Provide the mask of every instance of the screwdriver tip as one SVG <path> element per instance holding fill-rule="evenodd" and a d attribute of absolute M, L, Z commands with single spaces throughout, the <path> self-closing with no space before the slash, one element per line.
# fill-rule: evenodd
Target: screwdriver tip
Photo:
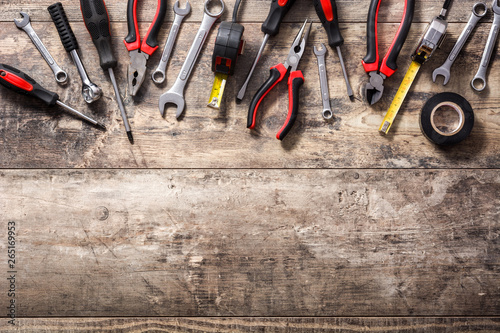
<path fill-rule="evenodd" d="M 127 131 L 127 135 L 129 140 L 131 144 L 134 144 L 134 141 L 133 136 L 131 131 Z"/>
<path fill-rule="evenodd" d="M 105 131 L 107 131 L 107 129 L 105 125 L 101 123 L 97 123 L 96 125 L 101 129 Z"/>
<path fill-rule="evenodd" d="M 355 95 L 349 95 L 349 98 L 351 102 L 354 102 L 355 101 L 354 96 Z"/>

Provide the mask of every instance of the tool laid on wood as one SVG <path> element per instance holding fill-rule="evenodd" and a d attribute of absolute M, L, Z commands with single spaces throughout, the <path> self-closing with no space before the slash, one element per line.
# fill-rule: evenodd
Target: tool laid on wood
<path fill-rule="evenodd" d="M 341 34 L 339 24 L 337 12 L 337 8 L 335 0 L 314 0 L 314 4 L 317 14 L 321 21 L 323 26 L 327 33 L 328 37 L 328 43 L 331 47 L 336 49 L 339 59 L 343 73 L 346 85 L 348 95 L 351 101 L 355 101 L 354 100 L 353 92 L 349 80 L 345 66 L 340 47 L 344 44 L 344 39 Z"/>
<path fill-rule="evenodd" d="M 208 104 L 208 106 L 215 109 L 219 109 L 221 104 L 225 86 L 229 75 L 233 75 L 234 73 L 238 57 L 242 52 L 244 45 L 243 37 L 244 27 L 240 24 L 236 23 L 237 15 L 241 0 L 237 0 L 234 8 L 232 22 L 222 22 L 219 27 L 212 58 L 212 69 L 215 73 L 215 77 Z"/>
<path fill-rule="evenodd" d="M 221 8 L 218 13 L 211 13 L 208 7 L 212 0 L 206 0 L 204 6 L 204 15 L 199 29 L 179 74 L 174 84 L 170 89 L 170 90 L 160 96 L 159 103 L 159 108 L 162 118 L 165 114 L 166 104 L 172 104 L 177 105 L 176 118 L 179 118 L 182 114 L 185 108 L 184 89 L 208 35 L 213 25 L 223 13 L 225 9 L 224 0 L 219 0 Z"/>
<path fill-rule="evenodd" d="M 486 77 L 488 68 L 495 45 L 497 40 L 500 27 L 500 7 L 497 0 L 493 0 L 492 6 L 492 10 L 494 14 L 494 18 L 481 60 L 479 68 L 471 83 L 472 88 L 477 91 L 481 91 L 485 89 L 487 84 Z"/>
<path fill-rule="evenodd" d="M 404 11 L 402 19 L 398 30 L 389 49 L 383 59 L 379 67 L 378 39 L 377 26 L 378 14 L 381 0 L 371 0 L 368 14 L 367 25 L 367 53 L 362 62 L 365 71 L 369 76 L 369 81 L 365 86 L 365 96 L 369 104 L 372 105 L 379 101 L 384 91 L 384 80 L 394 74 L 397 69 L 397 58 L 406 40 L 412 22 L 415 4 L 415 0 L 405 0 Z"/>
<path fill-rule="evenodd" d="M 485 3 L 481 2 L 476 2 L 472 9 L 472 13 L 468 22 L 466 26 L 463 30 L 454 46 L 445 62 L 439 67 L 434 70 L 432 76 L 433 82 L 436 82 L 437 75 L 440 75 L 444 77 L 443 85 L 446 85 L 449 81 L 451 75 L 450 71 L 451 67 L 465 44 L 474 28 L 481 18 L 484 17 L 487 11 L 487 7 Z"/>
<path fill-rule="evenodd" d="M 37 98 L 41 100 L 51 107 L 57 105 L 61 106 L 65 111 L 96 126 L 100 127 L 101 129 L 106 130 L 106 126 L 74 109 L 61 102 L 58 94 L 47 90 L 41 86 L 33 79 L 29 76 L 21 71 L 11 66 L 3 64 L 0 64 L 0 84 L 9 89 L 17 93 Z"/>
<path fill-rule="evenodd" d="M 130 56 L 130 64 L 128 68 L 128 88 L 130 96 L 136 96 L 137 93 L 145 79 L 145 74 L 147 67 L 147 61 L 152 54 L 158 49 L 158 44 L 157 37 L 166 14 L 167 4 L 167 0 L 158 0 L 157 11 L 148 31 L 143 39 L 141 45 L 141 40 L 137 17 L 137 4 L 138 0 L 128 0 L 127 13 L 128 34 L 124 41 Z"/>
<path fill-rule="evenodd" d="M 83 86 L 82 87 L 82 92 L 84 99 L 88 104 L 97 101 L 102 95 L 102 91 L 98 86 L 91 82 L 86 72 L 78 53 L 79 46 L 68 20 L 62 4 L 59 2 L 48 7 L 48 10 L 57 29 L 62 43 L 66 51 L 69 52 L 74 62 L 81 77 Z"/>
<path fill-rule="evenodd" d="M 268 15 L 261 27 L 261 31 L 265 33 L 264 39 L 254 60 L 251 68 L 249 72 L 243 85 L 239 91 L 237 95 L 237 102 L 241 102 L 245 95 L 247 88 L 256 66 L 270 37 L 275 36 L 279 33 L 280 25 L 284 17 L 296 0 L 272 0 L 270 10 Z"/>
<path fill-rule="evenodd" d="M 379 128 L 380 133 L 387 134 L 416 76 L 422 64 L 424 64 L 434 53 L 441 45 L 445 37 L 447 26 L 445 18 L 448 8 L 451 3 L 451 0 L 446 0 L 439 16 L 435 17 L 428 26 L 420 39 L 417 47 L 412 56 L 412 61 L 408 70 Z"/>
<path fill-rule="evenodd" d="M 181 24 L 185 17 L 189 14 L 191 10 L 191 6 L 188 0 L 186 3 L 186 8 L 179 8 L 179 1 L 177 0 L 174 4 L 173 10 L 175 15 L 174 17 L 174 21 L 172 25 L 165 45 L 164 50 L 157 69 L 153 72 L 152 76 L 152 80 L 157 84 L 161 84 L 165 81 L 166 75 L 166 71 L 167 65 L 177 37 Z"/>
<path fill-rule="evenodd" d="M 322 114 L 323 118 L 327 120 L 333 118 L 333 114 L 330 103 L 329 89 L 328 84 L 326 68 L 325 59 L 325 54 L 328 52 L 324 44 L 321 44 L 321 50 L 314 46 L 314 53 L 317 58 L 320 82 L 321 93 L 323 105 L 323 109 Z"/>
<path fill-rule="evenodd" d="M 14 21 L 17 27 L 18 28 L 26 32 L 51 69 L 55 75 L 55 79 L 58 83 L 62 84 L 66 84 L 68 79 L 68 75 L 65 71 L 61 69 L 49 52 L 35 32 L 30 23 L 30 18 L 28 14 L 24 12 L 20 12 L 23 19 L 20 21 L 14 18 Z"/>
<path fill-rule="evenodd" d="M 133 144 L 134 140 L 128 119 L 116 81 L 113 68 L 115 68 L 118 64 L 113 52 L 111 41 L 110 22 L 106 7 L 103 0 L 80 0 L 81 10 L 85 24 L 90 34 L 94 44 L 98 52 L 100 60 L 100 65 L 103 70 L 108 71 L 115 93 L 117 101 L 125 127 L 128 138 L 131 144 Z"/>
<path fill-rule="evenodd" d="M 293 42 L 286 60 L 284 64 L 280 63 L 270 69 L 270 76 L 257 92 L 250 103 L 247 122 L 247 127 L 254 130 L 256 123 L 256 116 L 259 106 L 263 99 L 285 76 L 290 69 L 288 81 L 289 105 L 288 115 L 284 124 L 275 137 L 282 141 L 291 129 L 297 117 L 299 104 L 299 91 L 304 82 L 304 78 L 302 73 L 297 67 L 304 52 L 312 24 L 310 24 L 304 34 L 307 23 L 306 19 L 300 30 Z"/>

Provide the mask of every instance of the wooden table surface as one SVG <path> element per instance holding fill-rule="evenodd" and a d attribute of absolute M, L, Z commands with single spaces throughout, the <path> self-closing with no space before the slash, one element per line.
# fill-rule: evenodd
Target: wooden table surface
<path fill-rule="evenodd" d="M 80 78 L 68 54 L 64 50 L 46 8 L 51 2 L 14 0 L 0 2 L 0 61 L 26 71 L 46 87 L 59 93 L 62 101 L 105 123 L 109 129 L 105 133 L 44 104 L 1 89 L 0 150 L 1 273 L 0 308 L 7 308 L 7 222 L 15 221 L 17 234 L 16 327 L 0 319 L 0 331 L 58 331 L 271 332 L 326 331 L 435 332 L 473 331 L 490 332 L 500 331 L 500 89 L 500 58 L 493 56 L 486 90 L 477 94 L 469 85 L 478 67 L 493 17 L 491 12 L 480 22 L 453 67 L 449 85 L 432 83 L 431 72 L 442 64 L 470 16 L 473 1 L 455 0 L 449 12 L 448 39 L 420 71 L 388 136 L 381 136 L 376 131 L 409 65 L 411 53 L 428 22 L 441 11 L 442 0 L 417 0 L 411 31 L 398 59 L 399 71 L 387 81 L 382 101 L 371 107 L 363 99 L 363 85 L 367 77 L 360 63 L 366 51 L 366 19 L 369 1 L 337 0 L 345 43 L 342 50 L 356 99 L 349 102 L 336 53 L 329 49 L 327 60 L 330 94 L 335 117 L 331 122 L 323 121 L 317 65 L 312 48 L 327 39 L 310 1 L 299 0 L 285 19 L 278 36 L 271 38 L 248 89 L 251 96 L 267 76 L 269 67 L 285 60 L 288 48 L 305 17 L 314 21 L 307 49 L 299 66 L 305 77 L 298 119 L 290 135 L 281 143 L 274 138 L 287 113 L 286 83 L 278 86 L 263 103 L 256 131 L 245 129 L 250 95 L 238 106 L 234 98 L 263 39 L 260 26 L 267 15 L 270 0 L 243 0 L 240 12 L 247 43 L 235 76 L 229 78 L 221 111 L 206 108 L 212 84 L 211 60 L 216 30 L 211 32 L 185 92 L 187 105 L 184 117 L 177 121 L 172 107 L 162 119 L 158 110 L 158 97 L 174 83 L 202 17 L 203 1 L 192 0 L 192 12 L 182 27 L 168 69 L 167 82 L 159 88 L 148 78 L 160 59 L 160 51 L 149 60 L 146 80 L 136 99 L 128 96 L 126 75 L 129 56 L 122 41 L 126 33 L 126 0 L 107 0 L 118 64 L 116 75 L 137 143 L 129 145 L 109 78 L 99 66 L 98 56 L 83 23 L 78 1 L 62 0 L 81 48 L 81 56 L 91 79 L 104 89 L 104 98 L 90 107 L 82 100 Z M 418 119 L 423 103 L 437 92 L 457 92 L 469 100 L 475 111 L 475 126 L 469 138 L 454 147 L 437 147 L 422 136 Z M 57 86 L 48 67 L 25 33 L 13 25 L 21 10 L 31 15 L 32 25 L 59 64 L 69 72 L 70 82 L 66 87 Z M 403 1 L 384 0 L 379 17 L 379 40 L 382 56 L 388 48 L 402 18 Z M 141 32 L 145 32 L 156 9 L 156 0 L 148 0 L 139 12 Z M 162 50 L 173 20 L 171 0 L 159 38 Z M 223 20 L 230 20 L 234 2 L 228 0 Z"/>

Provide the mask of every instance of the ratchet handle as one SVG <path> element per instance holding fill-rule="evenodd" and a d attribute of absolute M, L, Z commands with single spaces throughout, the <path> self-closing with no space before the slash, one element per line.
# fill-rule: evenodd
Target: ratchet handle
<path fill-rule="evenodd" d="M 156 13 L 152 23 L 150 26 L 148 31 L 143 40 L 141 47 L 141 51 L 146 53 L 151 56 L 159 47 L 158 39 L 158 35 L 164 20 L 166 14 L 167 6 L 167 0 L 158 0 L 157 12 Z"/>
<path fill-rule="evenodd" d="M 331 47 L 335 47 L 343 45 L 344 40 L 340 32 L 338 17 L 337 12 L 337 8 L 335 0 L 314 0 L 314 5 L 318 16 L 323 26 L 327 33 L 328 37 L 328 42 Z"/>
<path fill-rule="evenodd" d="M 303 73 L 299 70 L 290 73 L 288 81 L 289 97 L 289 105 L 288 114 L 285 123 L 275 137 L 282 141 L 289 132 L 293 126 L 298 114 L 299 100 L 299 93 L 300 89 L 304 82 Z"/>
<path fill-rule="evenodd" d="M 69 22 L 62 4 L 58 2 L 47 8 L 52 19 L 57 29 L 62 43 L 66 51 L 70 52 L 79 48 L 78 43 Z"/>
<path fill-rule="evenodd" d="M 117 61 L 113 53 L 111 43 L 110 22 L 104 0 L 80 0 L 81 10 L 85 24 L 94 44 L 97 49 L 100 59 L 100 65 L 102 69 L 106 70 L 117 66 Z"/>
<path fill-rule="evenodd" d="M 370 4 L 367 21 L 367 52 L 365 56 L 362 61 L 363 66 L 366 72 L 377 71 L 379 63 L 378 44 L 377 25 L 379 8 L 380 6 L 381 0 L 372 0 Z"/>
<path fill-rule="evenodd" d="M 261 31 L 268 35 L 273 36 L 277 35 L 279 32 L 280 25 L 284 17 L 289 10 L 295 2 L 295 0 L 272 0 L 270 10 L 268 15 L 261 27 Z"/>
<path fill-rule="evenodd" d="M 259 89 L 253 98 L 250 104 L 247 121 L 247 128 L 254 129 L 256 124 L 256 117 L 257 111 L 261 103 L 264 98 L 276 85 L 279 82 L 283 79 L 286 74 L 287 70 L 284 65 L 280 63 L 270 69 L 270 76 L 265 82 Z"/>
<path fill-rule="evenodd" d="M 16 68 L 4 64 L 0 64 L 0 84 L 9 89 L 17 93 L 37 98 L 43 101 L 49 106 L 54 106 L 59 99 L 58 94 L 47 90 L 41 86 L 33 79 L 29 76 Z"/>

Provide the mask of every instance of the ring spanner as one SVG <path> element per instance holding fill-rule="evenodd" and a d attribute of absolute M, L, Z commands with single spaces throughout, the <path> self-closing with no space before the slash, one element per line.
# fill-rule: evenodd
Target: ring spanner
<path fill-rule="evenodd" d="M 185 108 L 184 89 L 199 55 L 210 30 L 219 17 L 223 14 L 225 7 L 223 0 L 220 0 L 221 9 L 219 13 L 214 14 L 209 12 L 208 5 L 212 0 L 206 0 L 204 7 L 204 16 L 197 34 L 179 74 L 174 84 L 170 90 L 160 96 L 159 103 L 159 108 L 162 116 L 165 115 L 166 104 L 172 104 L 177 105 L 176 118 L 179 118 L 182 114 Z"/>
<path fill-rule="evenodd" d="M 479 3 L 474 4 L 470 18 L 466 26 L 460 35 L 457 41 L 444 64 L 434 70 L 432 76 L 433 82 L 436 82 L 437 75 L 442 75 L 444 78 L 443 85 L 446 85 L 449 81 L 451 74 L 450 69 L 470 35 L 473 30 L 478 22 L 487 12 L 487 8 L 486 4 L 482 2 L 477 2 Z"/>
<path fill-rule="evenodd" d="M 179 31 L 180 26 L 185 16 L 189 14 L 191 10 L 191 6 L 188 0 L 185 8 L 181 9 L 179 6 L 179 1 L 177 0 L 174 5 L 173 9 L 175 14 L 174 21 L 171 27 L 167 41 L 159 64 L 157 68 L 152 75 L 152 80 L 157 84 L 162 84 L 165 80 L 165 74 L 168 62 L 177 36 Z"/>
<path fill-rule="evenodd" d="M 36 47 L 52 70 L 55 76 L 56 81 L 61 84 L 67 84 L 68 76 L 66 72 L 60 68 L 54 59 L 44 45 L 32 27 L 30 23 L 30 16 L 24 12 L 19 12 L 23 18 L 21 21 L 14 19 L 14 21 L 17 27 L 18 28 L 26 32 Z"/>
<path fill-rule="evenodd" d="M 322 95 L 323 109 L 322 114 L 324 119 L 328 120 L 333 117 L 333 113 L 331 108 L 328 83 L 326 70 L 325 57 L 327 50 L 324 44 L 321 44 L 321 49 L 318 49 L 315 45 L 313 50 L 317 58 L 320 79 L 321 97 Z"/>

